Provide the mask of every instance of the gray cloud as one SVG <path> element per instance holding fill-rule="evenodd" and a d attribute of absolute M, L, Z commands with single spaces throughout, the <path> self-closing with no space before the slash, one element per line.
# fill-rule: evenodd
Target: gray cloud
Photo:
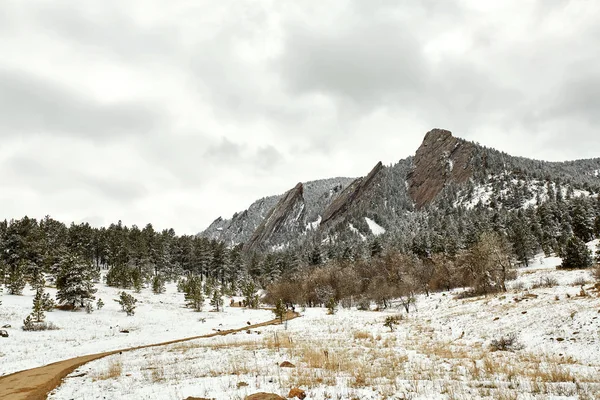
<path fill-rule="evenodd" d="M 58 161 L 51 162 L 35 155 L 15 155 L 1 163 L 3 171 L 3 180 L 16 185 L 22 185 L 33 190 L 38 190 L 48 195 L 53 195 L 68 192 L 86 192 L 105 197 L 117 202 L 130 203 L 146 195 L 147 191 L 143 184 L 138 180 L 113 174 L 112 176 L 95 176 L 89 173 L 84 173 L 77 170 L 76 166 Z"/>
<path fill-rule="evenodd" d="M 545 120 L 551 120 L 563 118 L 570 118 L 575 119 L 587 124 L 591 127 L 596 126 L 600 123 L 600 72 L 596 70 L 589 74 L 583 75 L 573 76 L 563 82 L 554 95 L 548 108 L 541 116 Z"/>
<path fill-rule="evenodd" d="M 73 3 L 66 7 L 59 7 L 54 3 L 38 11 L 37 19 L 49 34 L 58 35 L 64 39 L 74 38 L 84 48 L 103 51 L 112 56 L 116 55 L 127 60 L 140 60 L 155 58 L 161 58 L 164 62 L 178 54 L 178 33 L 175 24 L 152 26 L 145 29 L 129 16 L 118 9 L 108 7 L 91 13 L 85 3 L 73 7 Z"/>
<path fill-rule="evenodd" d="M 160 128 L 162 114 L 148 105 L 131 103 L 103 104 L 68 89 L 68 85 L 59 85 L 30 74 L 4 69 L 0 69 L 0 126 L 0 135 L 23 134 L 59 135 L 63 134 L 99 140 L 133 134 L 142 134 Z"/>
<path fill-rule="evenodd" d="M 346 98 L 358 103 L 368 102 L 383 105 L 391 99 L 405 101 L 420 91 L 425 89 L 428 73 L 418 40 L 408 32 L 386 21 L 367 25 L 349 26 L 339 32 L 317 32 L 308 30 L 304 27 L 292 27 L 288 30 L 285 45 L 286 50 L 281 61 L 282 75 L 292 91 L 300 94 L 308 92 L 327 93 Z"/>

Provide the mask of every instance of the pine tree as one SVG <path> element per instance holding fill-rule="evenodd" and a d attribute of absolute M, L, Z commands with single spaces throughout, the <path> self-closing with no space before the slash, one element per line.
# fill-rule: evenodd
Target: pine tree
<path fill-rule="evenodd" d="M 135 313 L 136 304 L 138 300 L 133 296 L 129 294 L 124 291 L 123 290 L 120 294 L 120 298 L 118 300 L 114 300 L 117 302 L 121 305 L 122 309 L 122 311 L 126 312 L 127 316 L 133 316 Z"/>
<path fill-rule="evenodd" d="M 6 285 L 8 289 L 9 294 L 14 295 L 21 295 L 26 284 L 23 262 L 18 263 L 18 264 L 10 266 L 8 270 L 8 276 L 6 281 Z"/>
<path fill-rule="evenodd" d="M 187 305 L 191 307 L 198 312 L 202 311 L 204 304 L 204 297 L 202 291 L 200 287 L 195 287 L 197 288 L 192 288 L 188 295 L 186 294 Z"/>
<path fill-rule="evenodd" d="M 328 315 L 334 315 L 337 309 L 337 302 L 335 298 L 334 297 L 330 297 L 326 304 L 326 306 L 328 310 Z"/>
<path fill-rule="evenodd" d="M 369 247 L 371 255 L 372 258 L 377 257 L 381 255 L 383 251 L 383 246 L 380 241 L 378 237 L 375 237 L 371 243 L 370 243 Z"/>
<path fill-rule="evenodd" d="M 216 289 L 215 289 L 212 296 L 210 303 L 210 305 L 214 307 L 216 312 L 220 312 L 220 308 L 223 304 L 223 300 L 218 290 Z"/>
<path fill-rule="evenodd" d="M 592 240 L 594 233 L 594 214 L 588 208 L 584 199 L 578 198 L 573 200 L 574 203 L 572 211 L 570 212 L 572 221 L 571 223 L 574 235 L 576 236 L 585 242 Z"/>
<path fill-rule="evenodd" d="M 587 268 L 592 266 L 593 262 L 591 252 L 583 241 L 576 236 L 573 236 L 568 242 L 565 251 L 565 255 L 563 259 L 562 268 L 572 269 L 573 268 Z"/>
<path fill-rule="evenodd" d="M 51 297 L 49 293 L 44 293 L 42 297 L 42 306 L 44 311 L 49 312 L 53 310 L 55 306 L 55 302 L 54 301 Z"/>
<path fill-rule="evenodd" d="M 197 312 L 201 312 L 204 304 L 204 299 L 201 279 L 197 276 L 189 276 L 183 285 L 184 287 L 186 305 L 193 308 Z"/>
<path fill-rule="evenodd" d="M 244 302 L 248 308 L 258 308 L 258 298 L 256 294 L 257 289 L 255 284 L 251 280 L 247 280 L 241 284 L 241 290 L 244 297 Z"/>
<path fill-rule="evenodd" d="M 95 299 L 94 293 L 97 291 L 95 288 L 92 280 L 93 276 L 92 266 L 80 257 L 72 255 L 66 255 L 61 261 L 61 266 L 58 279 L 56 283 L 58 291 L 57 296 L 58 301 L 62 304 L 69 304 L 74 308 L 81 307 L 85 307 L 85 303 Z"/>
<path fill-rule="evenodd" d="M 33 319 L 33 322 L 39 323 L 44 321 L 45 317 L 45 311 L 43 294 L 44 294 L 42 289 L 38 289 L 35 296 L 33 300 L 33 304 L 32 311 L 31 315 Z"/>
<path fill-rule="evenodd" d="M 27 274 L 29 283 L 32 289 L 37 290 L 45 286 L 45 279 L 42 270 L 42 266 L 32 263 L 28 263 L 26 270 L 27 270 Z"/>
<path fill-rule="evenodd" d="M 154 294 L 160 294 L 165 292 L 165 282 L 163 277 L 159 273 L 152 278 L 152 290 Z"/>
<path fill-rule="evenodd" d="M 275 305 L 275 307 L 273 311 L 275 315 L 280 321 L 282 324 L 287 312 L 287 310 L 285 304 L 282 299 L 279 299 Z"/>

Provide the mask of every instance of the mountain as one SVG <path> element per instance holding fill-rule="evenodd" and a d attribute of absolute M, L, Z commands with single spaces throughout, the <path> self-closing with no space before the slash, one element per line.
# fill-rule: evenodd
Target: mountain
<path fill-rule="evenodd" d="M 277 247 L 286 243 L 293 238 L 315 229 L 320 225 L 322 212 L 354 179 L 339 177 L 303 183 L 299 183 L 285 194 L 266 197 L 254 202 L 247 210 L 234 214 L 231 219 L 217 218 L 200 236 L 222 241 L 231 246 L 245 242 L 247 248 L 257 248 Z"/>
<path fill-rule="evenodd" d="M 282 195 L 266 197 L 255 202 L 247 210 L 234 214 L 229 221 L 218 217 L 200 236 L 223 241 L 229 245 L 244 244 L 246 250 L 273 250 L 309 242 L 366 240 L 370 237 L 386 234 L 389 240 L 407 241 L 397 235 L 416 237 L 423 220 L 435 215 L 463 214 L 475 209 L 510 211 L 535 207 L 555 198 L 590 197 L 600 192 L 600 158 L 563 162 L 547 162 L 512 156 L 453 136 L 451 132 L 443 129 L 433 129 L 425 135 L 423 142 L 414 155 L 389 166 L 377 163 L 367 175 L 357 178 L 333 178 L 298 184 Z M 461 224 L 453 217 L 449 224 Z"/>

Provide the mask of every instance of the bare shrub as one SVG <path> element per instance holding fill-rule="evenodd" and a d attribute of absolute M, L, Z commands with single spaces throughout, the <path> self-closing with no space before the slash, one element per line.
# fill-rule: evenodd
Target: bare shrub
<path fill-rule="evenodd" d="M 370 306 L 371 304 L 369 299 L 363 296 L 362 296 L 358 299 L 357 304 L 357 309 L 359 310 L 366 311 L 370 310 Z"/>
<path fill-rule="evenodd" d="M 481 236 L 478 242 L 470 249 L 462 253 L 459 258 L 458 263 L 462 276 L 463 281 L 470 286 L 475 294 L 486 294 L 501 291 L 506 291 L 505 282 L 514 278 L 514 265 L 510 255 L 509 245 L 505 238 L 492 232 L 485 232 Z"/>
<path fill-rule="evenodd" d="M 394 327 L 399 324 L 399 323 L 402 319 L 402 315 L 395 315 L 386 317 L 384 322 L 384 326 L 389 328 L 392 333 L 394 331 Z"/>
<path fill-rule="evenodd" d="M 588 284 L 590 282 L 582 276 L 577 278 L 572 282 L 572 286 L 583 286 Z"/>
<path fill-rule="evenodd" d="M 492 352 L 497 351 L 514 351 L 521 350 L 524 346 L 518 341 L 517 334 L 511 333 L 506 336 L 503 336 L 498 339 L 493 339 L 490 344 L 490 349 Z"/>
<path fill-rule="evenodd" d="M 60 329 L 56 325 L 51 322 L 42 321 L 38 322 L 34 321 L 29 314 L 23 322 L 22 330 L 27 331 L 37 331 L 56 330 Z"/>
<path fill-rule="evenodd" d="M 550 276 L 546 276 L 542 277 L 536 282 L 532 285 L 532 289 L 543 288 L 549 288 L 554 287 L 558 285 L 558 282 L 554 277 Z"/>

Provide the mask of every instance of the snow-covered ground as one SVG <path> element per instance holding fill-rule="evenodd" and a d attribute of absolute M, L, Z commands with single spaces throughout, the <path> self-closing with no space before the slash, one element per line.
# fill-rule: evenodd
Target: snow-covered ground
<path fill-rule="evenodd" d="M 89 314 L 82 310 L 75 312 L 55 310 L 46 314 L 46 320 L 58 326 L 59 330 L 28 332 L 22 331 L 23 320 L 31 311 L 34 293 L 27 287 L 23 296 L 13 296 L 6 293 L 0 293 L 0 326 L 11 325 L 8 338 L 0 338 L 0 375 L 35 367 L 77 356 L 172 340 L 211 333 L 216 329 L 222 330 L 243 327 L 249 321 L 253 323 L 262 322 L 273 318 L 273 312 L 265 310 L 251 310 L 227 307 L 229 299 L 225 298 L 225 312 L 209 312 L 212 308 L 207 305 L 204 311 L 199 313 L 185 307 L 184 295 L 177 292 L 175 284 L 168 284 L 165 293 L 156 296 L 148 289 L 144 289 L 138 294 L 128 290 L 138 301 L 134 316 L 128 316 L 120 310 L 120 305 L 112 300 L 117 298 L 121 290 L 98 284 L 96 297 L 102 299 L 106 306 Z M 56 290 L 51 288 L 45 290 L 54 297 Z M 120 333 L 126 329 L 130 333 Z"/>
<path fill-rule="evenodd" d="M 600 300 L 592 285 L 591 271 L 579 270 L 571 271 L 555 270 L 561 259 L 538 256 L 531 267 L 519 270 L 518 278 L 510 284 L 508 293 L 460 299 L 457 291 L 420 296 L 408 315 L 397 309 L 376 312 L 345 309 L 329 316 L 324 309 L 303 310 L 303 317 L 288 322 L 287 326 L 273 326 L 246 334 L 198 340 L 164 347 L 145 349 L 109 357 L 81 366 L 49 399 L 181 399 L 191 396 L 221 399 L 243 399 L 247 394 L 263 391 L 286 395 L 292 386 L 307 390 L 309 399 L 600 399 Z M 523 348 L 513 351 L 490 351 L 490 342 L 513 333 Z M 394 332 L 383 326 L 384 318 L 399 314 L 401 319 Z M 279 363 L 291 361 L 296 368 L 280 368 Z"/>

